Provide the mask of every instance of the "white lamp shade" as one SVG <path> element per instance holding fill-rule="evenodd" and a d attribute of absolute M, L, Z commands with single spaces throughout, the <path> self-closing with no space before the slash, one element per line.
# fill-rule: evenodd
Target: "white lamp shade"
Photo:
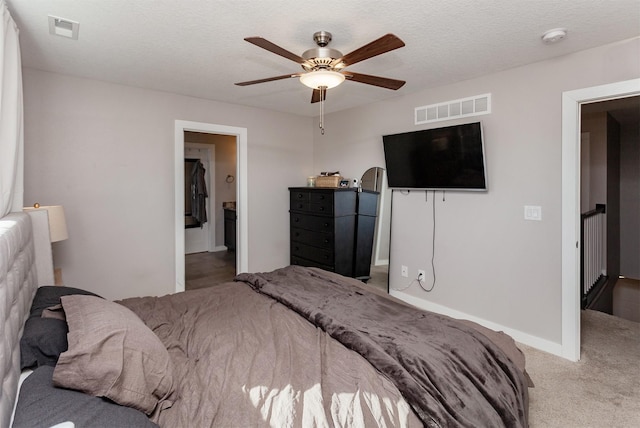
<path fill-rule="evenodd" d="M 345 76 L 341 73 L 327 70 L 319 70 L 302 74 L 299 79 L 304 85 L 313 89 L 320 89 L 320 87 L 325 87 L 329 89 L 337 86 L 345 80 Z"/>
<path fill-rule="evenodd" d="M 56 206 L 39 206 L 38 208 L 32 207 L 25 207 L 23 211 L 34 210 L 47 210 L 48 218 L 50 237 L 50 242 L 56 242 L 68 239 L 68 234 L 64 210 L 63 206 L 58 205 Z"/>

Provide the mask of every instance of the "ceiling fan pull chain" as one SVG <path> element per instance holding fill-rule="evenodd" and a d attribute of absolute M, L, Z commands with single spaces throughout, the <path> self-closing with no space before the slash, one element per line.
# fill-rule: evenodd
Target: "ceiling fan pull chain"
<path fill-rule="evenodd" d="M 320 86 L 322 87 L 319 87 L 320 95 L 320 116 L 319 125 L 321 132 L 323 136 L 325 132 L 324 125 L 324 102 L 326 94 L 326 89 L 328 89 L 324 86 Z"/>

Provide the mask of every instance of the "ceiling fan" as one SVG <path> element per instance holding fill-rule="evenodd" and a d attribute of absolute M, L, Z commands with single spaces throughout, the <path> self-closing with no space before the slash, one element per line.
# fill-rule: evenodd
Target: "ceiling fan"
<path fill-rule="evenodd" d="M 345 55 L 337 50 L 327 47 L 332 38 L 331 33 L 324 31 L 314 33 L 313 38 L 318 47 L 307 50 L 300 56 L 293 53 L 261 37 L 248 37 L 243 40 L 295 62 L 303 68 L 304 72 L 289 74 L 249 81 L 234 83 L 239 86 L 245 86 L 296 77 L 305 85 L 313 89 L 311 101 L 313 103 L 326 100 L 326 90 L 335 87 L 345 80 L 349 80 L 379 87 L 396 90 L 403 86 L 407 82 L 400 80 L 345 71 L 345 68 L 359 62 L 396 49 L 405 46 L 404 42 L 393 34 L 387 34 Z"/>

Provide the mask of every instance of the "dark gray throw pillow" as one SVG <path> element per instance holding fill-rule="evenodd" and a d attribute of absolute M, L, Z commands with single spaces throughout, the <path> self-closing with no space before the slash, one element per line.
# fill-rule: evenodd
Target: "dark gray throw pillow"
<path fill-rule="evenodd" d="M 62 286 L 42 286 L 37 289 L 31 306 L 29 318 L 37 317 L 41 317 L 42 311 L 49 307 L 61 304 L 60 298 L 63 296 L 72 295 L 89 295 L 99 297 L 97 294 L 78 288 Z"/>
<path fill-rule="evenodd" d="M 14 428 L 29 427 L 46 427 L 68 421 L 74 422 L 76 428 L 129 427 L 158 427 L 152 422 L 141 412 L 132 408 L 121 406 L 105 399 L 88 395 L 81 392 L 54 387 L 52 383 L 53 367 L 44 366 L 36 369 L 23 383 L 20 392 L 13 425 Z"/>
<path fill-rule="evenodd" d="M 68 348 L 67 338 L 68 328 L 66 321 L 48 318 L 30 318 L 26 321 L 24 332 L 20 342 L 21 354 L 21 369 L 43 366 L 44 365 L 55 366 L 61 353 L 66 351 Z"/>
<path fill-rule="evenodd" d="M 46 318 L 40 318 L 44 309 L 60 304 L 60 297 L 70 295 L 88 295 L 101 297 L 91 292 L 73 287 L 57 286 L 42 286 L 37 289 L 32 304 L 29 317 L 26 322 L 20 344 L 21 352 L 21 369 L 30 368 L 46 365 L 55 366 L 60 354 L 68 349 L 67 338 L 68 328 L 66 322 L 58 319 Z"/>

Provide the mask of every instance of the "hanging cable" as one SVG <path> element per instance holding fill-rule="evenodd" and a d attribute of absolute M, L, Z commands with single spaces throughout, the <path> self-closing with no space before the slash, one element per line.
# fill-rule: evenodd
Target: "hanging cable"
<path fill-rule="evenodd" d="M 432 200 L 432 254 L 431 261 L 433 282 L 430 288 L 425 288 L 422 282 L 422 280 L 418 280 L 419 285 L 423 290 L 427 292 L 431 292 L 435 287 L 436 282 L 435 257 L 435 242 L 436 220 L 436 206 L 435 191 L 434 189 Z M 444 198 L 444 191 L 443 196 Z"/>

